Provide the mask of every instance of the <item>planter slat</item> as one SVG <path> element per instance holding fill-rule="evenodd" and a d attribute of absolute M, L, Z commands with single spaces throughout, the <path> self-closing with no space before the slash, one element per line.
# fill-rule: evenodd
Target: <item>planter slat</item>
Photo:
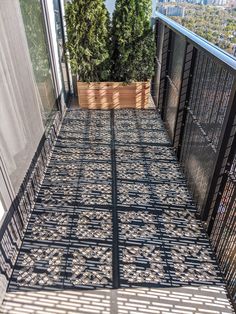
<path fill-rule="evenodd" d="M 145 109 L 149 104 L 150 86 L 150 82 L 138 82 L 127 84 L 120 82 L 105 82 L 97 83 L 93 82 L 91 83 L 77 82 L 79 104 L 81 108 L 94 109 L 119 109 L 128 108 Z"/>

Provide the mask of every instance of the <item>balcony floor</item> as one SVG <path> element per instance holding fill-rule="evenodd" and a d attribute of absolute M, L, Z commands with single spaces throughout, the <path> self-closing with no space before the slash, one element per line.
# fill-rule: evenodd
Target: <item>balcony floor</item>
<path fill-rule="evenodd" d="M 3 313 L 77 313 L 108 314 L 205 313 L 233 313 L 215 260 L 206 235 L 199 222 L 193 217 L 196 209 L 187 189 L 185 180 L 171 147 L 162 122 L 154 110 L 89 111 L 83 110 L 72 110 L 67 113 L 29 223 L 3 305 Z"/>

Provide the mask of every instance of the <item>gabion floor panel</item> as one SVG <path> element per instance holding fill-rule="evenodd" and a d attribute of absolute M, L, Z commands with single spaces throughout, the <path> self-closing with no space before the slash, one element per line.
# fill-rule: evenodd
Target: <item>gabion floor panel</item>
<path fill-rule="evenodd" d="M 186 186 L 186 182 L 172 149 L 164 127 L 157 113 L 153 110 L 127 110 L 107 111 L 85 110 L 69 110 L 66 116 L 59 136 L 29 223 L 8 289 L 8 294 L 35 291 L 48 291 L 49 295 L 54 291 L 77 290 L 81 291 L 112 288 L 119 289 L 123 292 L 130 289 L 160 289 L 177 289 L 181 287 L 199 289 L 203 286 L 221 290 L 224 285 L 207 237 L 195 215 L 196 208 Z M 231 313 L 230 305 L 226 302 L 223 313 Z M 163 313 L 153 309 L 152 311 L 142 313 Z M 119 313 L 105 310 L 97 313 Z M 134 313 L 124 310 L 120 313 Z"/>

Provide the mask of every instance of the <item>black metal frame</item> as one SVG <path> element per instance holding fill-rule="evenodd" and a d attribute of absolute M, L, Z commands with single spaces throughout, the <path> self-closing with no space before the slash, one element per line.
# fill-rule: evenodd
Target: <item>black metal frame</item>
<path fill-rule="evenodd" d="M 42 17 L 44 23 L 44 27 L 45 33 L 47 40 L 47 46 L 50 60 L 49 61 L 51 66 L 53 83 L 54 90 L 56 102 L 57 109 L 61 112 L 62 112 L 61 104 L 60 93 L 58 85 L 56 72 L 55 69 L 55 57 L 52 46 L 52 36 L 50 31 L 49 22 L 49 18 L 46 3 L 45 5 L 45 0 L 40 0 L 40 2 L 42 9 L 43 16 Z"/>
<path fill-rule="evenodd" d="M 185 40 L 186 46 L 179 95 L 178 112 L 176 117 L 173 143 L 178 157 L 182 164 L 184 172 L 189 180 L 189 186 L 198 205 L 199 215 L 205 223 L 209 236 L 217 233 L 215 220 L 221 208 L 222 196 L 227 189 L 230 170 L 235 159 L 236 129 L 236 58 L 217 47 L 163 15 L 159 13 L 156 20 L 156 28 L 165 27 L 165 35 L 162 43 L 157 35 L 157 45 L 159 50 L 163 49 L 158 65 L 161 69 L 161 75 L 159 89 L 153 89 L 153 94 L 157 107 L 161 114 L 162 119 L 166 120 L 166 110 L 168 95 L 167 82 L 171 68 L 170 59 L 172 34 L 177 34 Z M 206 176 L 208 181 L 204 198 L 199 197 L 202 188 L 196 190 L 202 179 L 197 178 L 199 169 L 203 171 L 202 177 Z M 191 155 L 198 158 L 195 162 L 203 165 L 193 169 L 188 162 Z M 231 271 L 231 279 L 236 275 L 231 265 L 228 269 L 223 267 L 225 276 L 229 283 L 228 275 Z M 212 242 L 218 259 L 226 253 L 224 249 L 218 254 L 217 243 Z M 208 157 L 206 153 L 202 156 L 198 148 L 212 153 Z M 213 73 L 218 79 L 215 85 L 211 83 Z M 204 172 L 210 157 L 212 167 Z M 236 298 L 236 291 L 230 290 L 232 298 Z M 218 109 L 213 108 L 216 104 Z M 225 78 L 224 82 L 219 80 Z M 228 265 L 226 260 L 224 265 Z M 158 28 L 155 33 L 158 34 Z"/>
<path fill-rule="evenodd" d="M 64 49 L 63 53 L 64 55 L 65 61 L 66 59 L 66 55 L 65 57 L 66 52 L 65 47 L 65 33 L 63 25 L 62 9 L 61 5 L 61 1 L 59 0 L 58 0 L 59 14 L 60 21 L 61 25 L 62 33 L 62 41 Z M 67 106 L 69 105 L 70 97 L 72 93 L 71 90 L 71 86 L 70 77 L 69 73 L 68 62 L 65 62 L 66 68 L 66 72 L 68 83 L 69 90 L 67 96 L 66 94 L 65 102 Z M 62 66 L 60 61 L 59 63 L 60 68 L 61 74 L 62 72 Z M 64 81 L 63 76 L 61 77 L 62 83 L 64 86 Z M 58 49 L 58 54 L 59 52 L 59 47 Z M 61 98 L 61 95 L 60 96 Z"/>
<path fill-rule="evenodd" d="M 55 89 L 56 95 L 56 104 L 58 109 L 61 113 L 63 112 L 62 108 L 61 99 L 61 93 L 58 84 L 58 79 L 57 74 L 55 69 L 56 67 L 56 58 L 52 45 L 53 45 L 52 36 L 49 20 L 49 14 L 46 2 L 48 2 L 45 0 L 40 0 L 41 5 L 43 13 L 43 18 L 44 22 L 45 32 L 47 38 L 47 42 L 50 60 L 51 67 L 52 71 L 53 84 Z M 68 64 L 66 63 L 67 72 L 69 87 L 70 88 L 69 72 L 68 68 Z M 59 0 L 60 16 L 62 22 L 61 5 Z M 68 106 L 71 97 L 67 97 L 66 101 Z M 64 28 L 62 36 L 63 38 L 63 43 L 65 43 L 64 32 Z M 62 24 L 62 29 L 63 27 L 63 22 Z M 71 91 L 70 89 L 69 93 L 69 95 Z"/>
<path fill-rule="evenodd" d="M 191 44 L 187 44 L 185 50 L 185 54 L 184 65 L 182 75 L 180 91 L 179 100 L 178 111 L 178 115 L 176 120 L 174 136 L 174 142 L 173 144 L 176 150 L 177 156 L 180 159 L 180 155 L 183 138 L 185 124 L 187 113 L 187 108 L 189 100 L 191 87 L 192 85 L 192 77 L 195 63 L 195 59 L 196 51 Z"/>
<path fill-rule="evenodd" d="M 65 32 L 62 13 L 61 1 L 59 0 L 58 1 L 59 7 L 59 11 L 62 28 L 62 39 L 64 47 L 65 48 L 66 41 L 65 38 Z M 69 94 L 71 95 L 72 93 L 71 88 L 70 73 L 69 69 L 68 62 L 64 63 L 66 64 L 66 69 L 68 81 L 69 89 Z M 67 106 L 69 102 L 69 97 L 70 99 L 69 95 L 66 100 Z M 66 57 L 66 48 L 64 51 L 65 59 Z"/>
<path fill-rule="evenodd" d="M 119 260 L 119 231 L 118 222 L 117 201 L 117 178 L 116 159 L 115 138 L 115 127 L 114 123 L 115 119 L 114 114 L 114 110 L 111 110 L 110 122 L 111 128 L 111 151 L 112 173 L 112 201 L 113 207 L 112 211 L 113 229 L 113 253 L 112 251 L 113 257 L 112 256 L 113 264 L 113 271 L 112 269 L 113 275 L 112 274 L 113 279 L 113 288 L 116 289 L 120 288 L 120 281 Z"/>
<path fill-rule="evenodd" d="M 158 107 L 160 111 L 162 119 L 164 118 L 164 111 L 166 99 L 167 86 L 167 82 L 166 77 L 168 73 L 168 66 L 170 58 L 171 37 L 171 34 L 169 29 L 165 27 L 164 30 L 163 46 L 162 55 L 161 65 L 160 80 L 160 84 L 158 102 Z"/>

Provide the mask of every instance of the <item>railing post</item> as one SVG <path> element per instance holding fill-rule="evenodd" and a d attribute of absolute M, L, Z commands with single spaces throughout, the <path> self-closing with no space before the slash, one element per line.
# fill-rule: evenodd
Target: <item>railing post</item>
<path fill-rule="evenodd" d="M 180 159 L 181 150 L 184 132 L 184 130 L 187 114 L 187 109 L 189 101 L 192 84 L 192 80 L 195 63 L 197 51 L 190 43 L 186 43 L 185 55 L 183 69 L 179 99 L 178 110 L 175 128 L 173 145 L 176 151 L 178 159 Z"/>
<path fill-rule="evenodd" d="M 154 103 L 157 109 L 158 103 L 158 93 L 159 89 L 158 85 L 159 79 L 159 70 L 160 64 L 158 61 L 158 46 L 162 45 L 161 44 L 160 36 L 158 36 L 158 33 L 160 33 L 159 27 L 161 23 L 157 20 L 154 25 L 155 25 L 155 29 L 154 32 L 156 48 L 155 57 L 155 68 L 154 70 L 155 72 L 152 79 L 152 84 L 151 93 Z"/>
<path fill-rule="evenodd" d="M 171 30 L 167 27 L 165 25 L 164 34 L 163 44 L 162 51 L 162 58 L 161 65 L 160 82 L 159 92 L 158 103 L 158 108 L 160 112 L 162 120 L 163 118 L 164 120 L 165 102 L 166 104 L 167 94 L 167 80 L 168 70 L 170 58 L 171 38 Z"/>

